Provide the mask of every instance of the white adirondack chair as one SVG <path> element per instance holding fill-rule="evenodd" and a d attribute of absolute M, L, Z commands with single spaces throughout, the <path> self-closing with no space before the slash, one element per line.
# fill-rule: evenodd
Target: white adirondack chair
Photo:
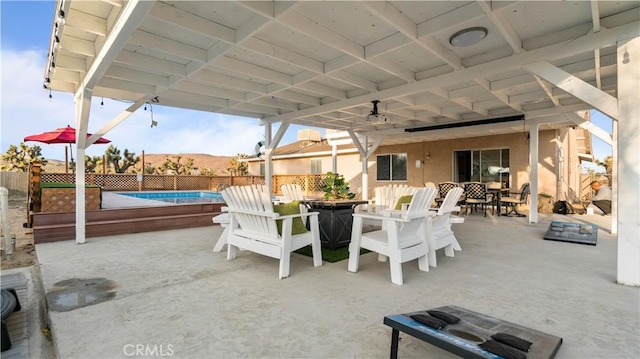
<path fill-rule="evenodd" d="M 374 188 L 375 195 L 373 203 L 375 205 L 369 205 L 367 212 L 371 214 L 383 214 L 385 211 L 394 209 L 399 199 L 404 196 L 414 194 L 417 189 L 418 188 L 406 185 L 387 185 Z M 373 219 L 365 219 L 365 224 L 368 226 L 376 226 L 385 225 L 377 218 Z"/>
<path fill-rule="evenodd" d="M 223 207 L 221 211 L 226 212 L 215 216 L 212 218 L 212 222 L 221 226 L 224 230 L 220 235 L 213 248 L 213 252 L 221 252 L 227 242 L 228 233 L 229 231 L 230 217 L 229 213 L 226 213 L 228 207 Z M 255 189 L 266 193 L 266 185 L 251 185 L 251 187 Z M 227 186 L 223 188 L 229 188 L 228 184 Z"/>
<path fill-rule="evenodd" d="M 398 201 L 402 196 L 411 195 L 415 193 L 418 188 L 406 185 L 388 185 L 386 186 L 375 187 L 375 208 L 374 213 L 382 213 L 388 209 L 394 209 Z"/>
<path fill-rule="evenodd" d="M 392 284 L 403 285 L 402 263 L 417 259 L 421 271 L 429 271 L 427 234 L 424 226 L 429 216 L 429 209 L 438 191 L 434 189 L 422 188 L 415 191 L 407 211 L 399 211 L 393 216 L 389 210 L 386 214 L 354 213 L 351 242 L 349 248 L 349 256 L 348 271 L 357 273 L 359 262 L 360 248 L 364 248 L 379 254 L 379 259 L 385 260 L 389 259 Z M 384 222 L 384 229 L 363 233 L 364 219 L 376 219 Z"/>
<path fill-rule="evenodd" d="M 304 194 L 300 185 L 296 184 L 286 184 L 281 186 L 281 190 L 283 194 L 286 201 L 297 201 L 304 200 Z"/>
<path fill-rule="evenodd" d="M 238 186 L 228 188 L 222 191 L 222 195 L 227 205 L 227 210 L 231 217 L 227 239 L 228 246 L 227 257 L 228 261 L 234 259 L 239 248 L 262 254 L 280 260 L 279 271 L 279 278 L 285 278 L 289 276 L 290 268 L 290 257 L 292 252 L 308 245 L 312 245 L 313 261 L 314 266 L 318 267 L 322 265 L 318 220 L 318 212 L 311 212 L 282 216 L 274 211 L 271 199 L 267 193 L 250 186 Z M 292 235 L 293 221 L 295 217 L 310 218 L 310 231 L 302 234 Z M 282 235 L 278 234 L 276 219 L 282 220 Z"/>
<path fill-rule="evenodd" d="M 441 248 L 445 248 L 445 255 L 449 257 L 454 257 L 454 250 L 461 251 L 462 249 L 451 227 L 451 223 L 464 223 L 463 217 L 452 216 L 452 212 L 459 212 L 460 208 L 457 204 L 463 192 L 462 187 L 457 187 L 450 190 L 447 194 L 439 208 L 432 210 L 432 215 L 427 224 L 427 228 L 429 248 L 429 265 L 433 267 L 437 267 L 436 251 Z"/>

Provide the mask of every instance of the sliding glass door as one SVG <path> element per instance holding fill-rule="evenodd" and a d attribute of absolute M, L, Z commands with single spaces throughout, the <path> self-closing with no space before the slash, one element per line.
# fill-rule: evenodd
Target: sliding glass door
<path fill-rule="evenodd" d="M 488 149 L 486 150 L 467 150 L 454 152 L 454 182 L 468 182 L 472 181 L 483 182 L 501 182 L 504 187 L 509 187 L 509 149 Z"/>

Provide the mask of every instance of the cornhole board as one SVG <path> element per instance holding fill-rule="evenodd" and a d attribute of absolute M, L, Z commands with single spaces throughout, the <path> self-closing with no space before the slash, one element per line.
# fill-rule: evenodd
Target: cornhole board
<path fill-rule="evenodd" d="M 402 332 L 443 349 L 464 358 L 487 358 L 496 359 L 503 358 L 483 349 L 477 345 L 490 339 L 491 335 L 501 332 L 513 335 L 533 343 L 528 352 L 524 353 L 528 359 L 554 358 L 562 343 L 562 338 L 549 334 L 455 306 L 445 306 L 431 309 L 445 312 L 457 316 L 461 320 L 457 323 L 448 325 L 441 329 L 435 329 L 414 320 L 410 316 L 414 314 L 427 314 L 426 310 L 402 314 L 385 316 L 383 323 L 393 329 L 392 334 L 390 358 L 397 359 L 399 332 Z"/>
<path fill-rule="evenodd" d="M 597 239 L 598 226 L 591 224 L 586 224 L 552 221 L 544 237 L 545 240 L 550 240 L 592 245 L 596 245 Z"/>

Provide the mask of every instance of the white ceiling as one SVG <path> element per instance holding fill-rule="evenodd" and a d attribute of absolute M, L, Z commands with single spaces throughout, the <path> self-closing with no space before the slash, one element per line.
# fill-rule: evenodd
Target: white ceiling
<path fill-rule="evenodd" d="M 98 74 L 92 95 L 132 101 L 157 97 L 160 105 L 258 118 L 268 122 L 281 122 L 339 130 L 351 130 L 372 136 L 384 135 L 387 144 L 524 131 L 530 120 L 543 119 L 542 129 L 571 125 L 576 118 L 572 112 L 593 107 L 528 71 L 526 65 L 543 61 L 616 97 L 616 41 L 637 32 L 640 22 L 640 1 L 378 1 L 282 2 L 260 1 L 58 1 L 52 29 L 50 64 L 45 71 L 45 82 L 52 90 L 76 93 L 86 79 Z M 489 119 L 525 115 L 526 121 L 406 133 L 405 129 Z M 461 29 L 480 26 L 489 30 L 486 38 L 476 45 L 458 48 L 449 44 L 449 37 Z M 391 120 L 384 124 L 367 123 L 364 118 L 371 110 L 371 100 L 380 100 L 379 110 Z"/>

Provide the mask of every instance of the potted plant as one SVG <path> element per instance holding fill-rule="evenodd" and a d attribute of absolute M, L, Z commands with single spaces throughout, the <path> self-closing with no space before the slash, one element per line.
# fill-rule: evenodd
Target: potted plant
<path fill-rule="evenodd" d="M 349 192 L 349 183 L 345 181 L 344 176 L 332 172 L 328 172 L 324 178 L 324 182 L 325 184 L 322 189 L 324 193 L 324 198 L 327 200 L 332 200 L 351 199 L 355 198 L 355 193 Z"/>

